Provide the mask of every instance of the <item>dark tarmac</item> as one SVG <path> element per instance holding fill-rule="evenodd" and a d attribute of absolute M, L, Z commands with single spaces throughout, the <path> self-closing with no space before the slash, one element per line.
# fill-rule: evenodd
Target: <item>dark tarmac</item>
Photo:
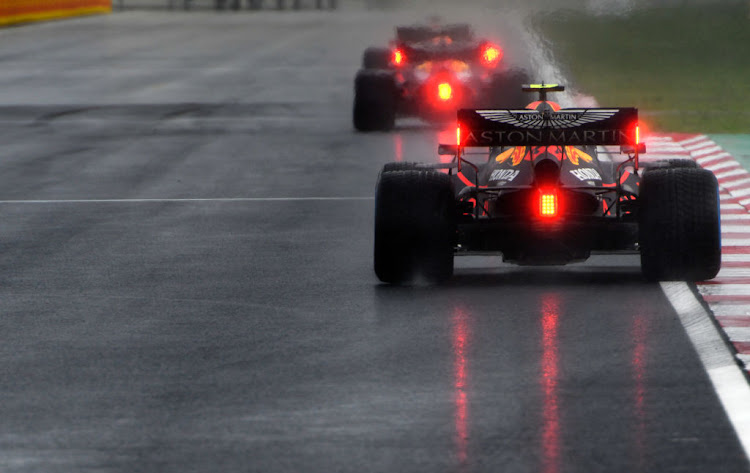
<path fill-rule="evenodd" d="M 0 30 L 0 376 L 0 469 L 4 472 L 546 472 L 748 472 L 748 462 L 680 322 L 658 285 L 642 282 L 637 257 L 595 257 L 585 264 L 547 268 L 514 267 L 487 256 L 458 259 L 456 276 L 444 287 L 391 287 L 379 284 L 372 269 L 373 194 L 379 168 L 392 159 L 435 161 L 437 144 L 445 132 L 408 120 L 394 134 L 356 134 L 351 127 L 352 84 L 364 47 L 387 41 L 398 15 L 350 11 L 218 15 L 212 12 L 131 12 Z M 500 24 L 510 61 L 523 61 L 525 46 L 514 41 L 513 27 Z"/>

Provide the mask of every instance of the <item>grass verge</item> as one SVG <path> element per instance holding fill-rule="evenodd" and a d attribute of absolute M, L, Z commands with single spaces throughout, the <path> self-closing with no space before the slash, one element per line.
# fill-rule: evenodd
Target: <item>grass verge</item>
<path fill-rule="evenodd" d="M 750 40 L 750 21 L 747 2 L 729 4 L 639 10 L 626 17 L 610 16 L 601 17 L 560 13 L 535 17 L 534 27 L 545 39 L 575 89 L 595 97 L 602 106 L 638 106 L 648 128 L 661 131 L 716 133 L 750 133 L 750 56 L 747 51 Z"/>

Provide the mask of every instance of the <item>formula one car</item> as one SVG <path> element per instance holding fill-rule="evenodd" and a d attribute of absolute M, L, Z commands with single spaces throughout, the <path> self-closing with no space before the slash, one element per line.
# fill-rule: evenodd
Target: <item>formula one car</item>
<path fill-rule="evenodd" d="M 356 75 L 353 114 L 353 126 L 360 131 L 386 131 L 392 129 L 398 116 L 415 116 L 430 121 L 444 121 L 454 119 L 457 108 L 478 106 L 480 103 L 494 107 L 522 107 L 519 86 L 527 81 L 524 71 L 506 68 L 502 62 L 503 52 L 500 47 L 486 40 L 476 39 L 470 27 L 464 24 L 452 25 L 406 26 L 396 27 L 396 38 L 389 48 L 367 48 L 363 54 L 362 67 Z"/>
<path fill-rule="evenodd" d="M 439 153 L 455 157 L 449 164 L 388 163 L 380 173 L 376 191 L 374 265 L 377 278 L 386 283 L 404 283 L 418 278 L 438 283 L 452 276 L 454 256 L 477 254 L 501 254 L 504 261 L 524 265 L 560 265 L 585 260 L 593 253 L 640 253 L 642 274 L 649 280 L 705 280 L 715 277 L 720 267 L 721 255 L 718 186 L 715 176 L 691 160 L 658 161 L 642 168 L 638 156 L 646 151 L 639 139 L 637 108 L 562 108 L 545 97 L 550 92 L 563 90 L 562 85 L 525 85 L 524 91 L 537 91 L 541 98 L 525 109 L 459 109 L 456 145 L 440 145 Z M 485 162 L 476 164 L 468 159 L 475 147 L 484 147 Z"/>

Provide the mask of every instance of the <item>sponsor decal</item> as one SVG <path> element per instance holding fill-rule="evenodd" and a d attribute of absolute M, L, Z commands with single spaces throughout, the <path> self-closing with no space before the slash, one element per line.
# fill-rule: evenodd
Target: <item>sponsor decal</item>
<path fill-rule="evenodd" d="M 632 142 L 631 136 L 624 130 L 620 129 L 611 130 L 606 130 L 517 130 L 510 131 L 502 130 L 488 130 L 468 133 L 465 142 L 465 146 L 482 146 L 500 143 L 511 146 L 538 145 L 564 145 L 568 144 L 589 145 L 628 143 Z"/>
<path fill-rule="evenodd" d="M 593 161 L 592 157 L 581 149 L 571 146 L 566 146 L 565 150 L 567 158 L 572 164 L 578 166 L 579 164 L 579 159 L 589 163 Z"/>
<path fill-rule="evenodd" d="M 491 181 L 504 181 L 511 182 L 520 174 L 520 170 L 506 169 L 498 169 L 493 171 L 489 179 Z"/>
<path fill-rule="evenodd" d="M 513 126 L 519 128 L 533 129 L 552 128 L 560 129 L 573 128 L 592 123 L 605 120 L 615 115 L 619 109 L 566 109 L 565 111 L 540 113 L 536 111 L 528 110 L 523 111 L 497 110 L 477 110 L 478 114 L 488 120 Z"/>
<path fill-rule="evenodd" d="M 570 173 L 582 181 L 597 180 L 601 181 L 602 178 L 596 169 L 590 168 L 577 168 L 579 169 L 570 170 Z"/>
<path fill-rule="evenodd" d="M 574 146 L 564 146 L 564 155 L 561 146 L 539 146 L 537 147 L 531 147 L 531 160 L 535 159 L 540 155 L 546 152 L 551 154 L 559 160 L 566 158 L 574 165 L 578 166 L 581 160 L 587 163 L 593 162 L 593 157 L 584 151 Z M 511 159 L 511 165 L 516 166 L 522 162 L 524 158 L 529 157 L 529 148 L 521 146 L 513 147 L 500 153 L 495 159 L 497 163 L 503 163 Z"/>
<path fill-rule="evenodd" d="M 516 166 L 522 162 L 526 154 L 526 147 L 513 147 L 503 152 L 494 159 L 498 162 L 502 164 L 510 158 L 512 158 L 511 162 L 513 166 Z"/>
<path fill-rule="evenodd" d="M 636 140 L 635 131 L 638 118 L 637 109 L 633 108 L 581 109 L 562 109 L 558 111 L 508 110 L 482 110 L 462 109 L 458 110 L 458 120 L 468 131 L 462 144 L 466 146 L 555 146 L 614 145 L 633 144 Z"/>

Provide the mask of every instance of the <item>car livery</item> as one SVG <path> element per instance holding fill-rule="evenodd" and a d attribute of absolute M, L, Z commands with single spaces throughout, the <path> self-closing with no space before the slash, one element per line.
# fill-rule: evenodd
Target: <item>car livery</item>
<path fill-rule="evenodd" d="M 365 50 L 361 67 L 355 79 L 355 95 L 353 111 L 353 125 L 359 131 L 386 131 L 394 128 L 397 117 L 418 117 L 431 122 L 453 120 L 457 108 L 474 106 L 483 103 L 498 107 L 520 106 L 518 88 L 526 79 L 525 72 L 506 68 L 503 62 L 503 50 L 492 42 L 475 38 L 470 27 L 464 24 L 451 25 L 407 26 L 396 27 L 396 37 L 387 48 L 372 47 Z"/>
<path fill-rule="evenodd" d="M 374 263 L 377 276 L 382 282 L 401 283 L 420 278 L 440 282 L 452 276 L 454 256 L 495 253 L 502 255 L 504 261 L 524 265 L 558 265 L 585 260 L 593 253 L 640 254 L 642 274 L 649 280 L 677 279 L 693 281 L 713 278 L 720 268 L 721 252 L 717 178 L 709 171 L 698 167 L 694 161 L 658 161 L 644 168 L 638 160 L 646 147 L 641 143 L 636 108 L 563 109 L 546 98 L 547 93 L 564 90 L 563 86 L 540 84 L 525 86 L 523 91 L 539 93 L 540 99 L 522 110 L 459 109 L 456 144 L 440 145 L 438 153 L 454 157 L 449 164 L 388 163 L 380 173 L 376 194 Z M 486 150 L 483 162 L 473 162 L 477 147 Z"/>

